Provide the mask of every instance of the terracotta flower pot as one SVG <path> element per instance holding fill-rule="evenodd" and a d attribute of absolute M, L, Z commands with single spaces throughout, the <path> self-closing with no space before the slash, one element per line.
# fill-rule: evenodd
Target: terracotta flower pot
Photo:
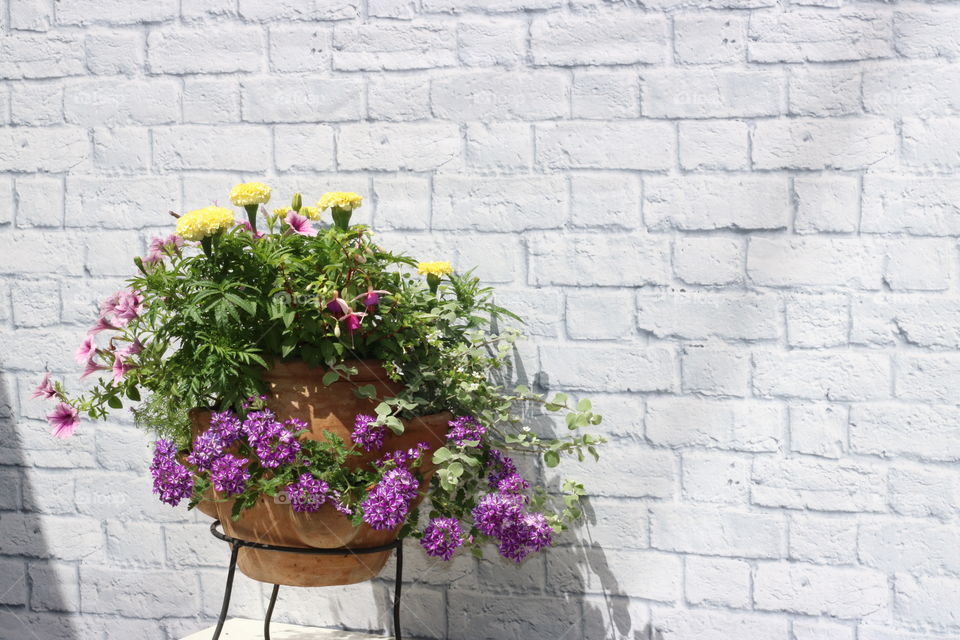
<path fill-rule="evenodd" d="M 352 547 L 383 546 L 396 538 L 396 530 L 377 531 L 365 524 L 353 526 L 348 518 L 326 503 L 315 513 L 295 513 L 289 504 L 264 496 L 252 507 L 242 512 L 238 522 L 231 519 L 232 500 L 218 501 L 211 495 L 197 505 L 200 511 L 220 520 L 226 534 L 241 539 L 291 547 L 345 548 L 345 556 L 318 556 L 243 548 L 239 552 L 238 567 L 245 575 L 263 582 L 293 586 L 322 586 L 350 584 L 369 580 L 378 575 L 392 552 L 358 555 L 347 552 Z M 280 420 L 299 417 L 312 431 L 303 438 L 323 439 L 329 430 L 349 444 L 355 417 L 359 413 L 373 414 L 377 402 L 357 397 L 353 388 L 368 384 L 376 386 L 378 398 L 396 395 L 402 387 L 391 381 L 377 361 L 355 361 L 348 363 L 359 370 L 349 381 L 342 379 L 328 386 L 321 383 L 325 370 L 310 368 L 303 362 L 279 363 L 264 375 L 272 391 L 268 404 Z M 422 441 L 430 446 L 418 470 L 421 477 L 421 493 L 427 489 L 434 467 L 431 463 L 432 452 L 444 444 L 451 413 L 445 412 L 406 420 L 404 433 L 398 436 L 388 431 L 382 449 L 350 459 L 348 463 L 353 468 L 381 457 L 386 452 L 410 448 Z M 193 438 L 209 427 L 210 411 L 192 410 Z M 418 495 L 412 506 L 418 505 L 422 498 Z"/>

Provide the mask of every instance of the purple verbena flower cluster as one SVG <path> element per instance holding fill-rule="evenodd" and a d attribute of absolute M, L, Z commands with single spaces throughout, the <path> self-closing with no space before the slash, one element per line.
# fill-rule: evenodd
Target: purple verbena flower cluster
<path fill-rule="evenodd" d="M 158 439 L 155 444 L 155 451 L 150 469 L 153 480 L 153 492 L 159 495 L 162 502 L 175 506 L 179 504 L 183 499 L 191 495 L 193 487 L 193 476 L 189 469 L 176 460 L 177 450 L 172 441 L 165 439 Z"/>
<path fill-rule="evenodd" d="M 240 420 L 229 411 L 213 413 L 210 420 L 210 428 L 195 439 L 192 451 L 187 460 L 190 464 L 194 465 L 201 471 L 209 471 L 214 461 L 224 454 L 225 450 L 239 439 L 241 426 Z"/>
<path fill-rule="evenodd" d="M 446 561 L 450 560 L 458 548 L 463 544 L 464 538 L 460 523 L 456 518 L 435 518 L 425 527 L 420 543 L 428 555 L 441 558 Z"/>
<path fill-rule="evenodd" d="M 486 428 L 482 425 L 472 416 L 462 416 L 448 422 L 450 428 L 447 435 L 449 441 L 458 446 L 465 446 L 467 442 L 479 442 L 486 433 Z"/>
<path fill-rule="evenodd" d="M 296 483 L 288 485 L 286 489 L 293 511 L 298 512 L 316 512 L 330 497 L 330 487 L 328 483 L 318 479 L 309 473 L 302 473 Z"/>
<path fill-rule="evenodd" d="M 368 452 L 382 448 L 386 429 L 384 425 L 375 426 L 376 418 L 370 415 L 358 414 L 355 419 L 355 424 L 351 434 L 351 438 L 354 444 L 360 446 L 363 450 Z"/>
<path fill-rule="evenodd" d="M 390 463 L 392 463 L 399 467 L 407 466 L 412 462 L 418 460 L 425 451 L 429 449 L 429 444 L 425 442 L 420 442 L 414 447 L 404 450 L 399 450 L 388 453 L 375 462 L 375 466 L 383 467 Z"/>
<path fill-rule="evenodd" d="M 398 467 L 387 471 L 362 504 L 364 521 L 375 529 L 380 530 L 394 529 L 404 522 L 409 512 L 411 502 L 416 497 L 419 486 L 418 482 L 411 472 L 405 467 Z"/>
<path fill-rule="evenodd" d="M 490 458 L 486 465 L 490 471 L 488 477 L 489 486 L 495 490 L 499 488 L 499 483 L 504 479 L 517 473 L 517 469 L 512 459 L 504 455 L 499 451 L 495 449 L 490 449 Z"/>
<path fill-rule="evenodd" d="M 478 530 L 483 534 L 498 540 L 500 554 L 519 563 L 530 553 L 542 550 L 551 544 L 553 530 L 542 513 L 524 513 L 525 498 L 521 494 L 496 492 L 485 495 L 473 511 L 474 523 Z"/>
<path fill-rule="evenodd" d="M 212 464 L 210 477 L 215 489 L 230 495 L 239 495 L 245 490 L 247 481 L 251 475 L 245 466 L 250 460 L 227 453 L 215 460 Z"/>
<path fill-rule="evenodd" d="M 250 444 L 254 449 L 263 467 L 270 468 L 276 468 L 283 464 L 293 463 L 301 446 L 295 435 L 296 432 L 306 429 L 306 423 L 298 419 L 289 419 L 282 423 L 277 420 L 274 413 L 267 408 L 261 411 L 251 412 L 243 423 L 242 428 Z"/>

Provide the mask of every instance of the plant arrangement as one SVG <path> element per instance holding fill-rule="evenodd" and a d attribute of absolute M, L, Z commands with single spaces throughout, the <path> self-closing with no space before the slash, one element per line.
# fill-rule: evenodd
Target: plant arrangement
<path fill-rule="evenodd" d="M 497 328 L 504 319 L 517 317 L 494 303 L 493 292 L 471 273 L 457 274 L 447 262 L 419 262 L 381 247 L 368 226 L 350 224 L 351 213 L 363 203 L 359 194 L 328 192 L 311 208 L 295 193 L 289 207 L 266 209 L 272 190 L 262 183 L 245 183 L 232 189 L 229 200 L 246 213 L 239 222 L 231 209 L 212 205 L 177 217 L 175 234 L 151 241 L 147 255 L 134 259 L 138 273 L 100 306 L 99 316 L 75 355 L 84 375 L 100 378 L 83 396 L 68 395 L 62 383 L 45 376 L 33 395 L 57 402 L 48 419 L 55 437 L 67 438 L 78 428 L 81 415 L 97 421 L 127 406 L 140 426 L 158 434 L 151 468 L 154 490 L 165 504 L 195 506 L 211 494 L 231 502 L 234 519 L 262 499 L 285 500 L 296 513 L 311 513 L 328 504 L 360 525 L 417 538 L 427 554 L 449 560 L 461 546 L 481 555 L 484 542 L 493 541 L 503 556 L 517 561 L 552 544 L 553 536 L 581 516 L 582 484 L 568 480 L 552 492 L 523 478 L 508 453 L 536 454 L 551 468 L 564 456 L 595 457 L 602 438 L 588 432 L 601 420 L 585 398 L 573 407 L 564 393 L 548 398 L 511 383 L 513 346 L 520 333 Z M 292 360 L 322 369 L 324 386 L 353 379 L 366 361 L 377 361 L 402 391 L 381 397 L 373 384 L 355 384 L 351 392 L 368 401 L 372 411 L 356 415 L 349 440 L 328 432 L 324 438 L 307 438 L 308 426 L 296 418 L 281 419 L 272 409 L 264 374 L 276 364 Z M 381 451 L 386 436 L 402 433 L 406 419 L 446 411 L 452 412 L 443 446 Z M 570 431 L 563 439 L 539 435 L 524 416 L 561 412 Z M 209 428 L 198 435 L 191 432 L 190 409 L 210 410 Z M 427 490 L 421 490 L 420 470 L 428 462 L 434 471 Z M 430 508 L 415 507 L 424 492 Z"/>

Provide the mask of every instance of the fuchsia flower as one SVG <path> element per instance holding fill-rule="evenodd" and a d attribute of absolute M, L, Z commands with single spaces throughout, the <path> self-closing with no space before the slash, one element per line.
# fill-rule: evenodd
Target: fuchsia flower
<path fill-rule="evenodd" d="M 54 411 L 46 417 L 52 429 L 52 436 L 63 439 L 72 436 L 79 423 L 79 413 L 77 409 L 65 403 L 61 402 L 55 407 Z"/>
<path fill-rule="evenodd" d="M 75 353 L 75 359 L 77 363 L 82 365 L 87 363 L 96 351 L 96 346 L 93 334 L 89 334 Z"/>
<path fill-rule="evenodd" d="M 361 327 L 361 321 L 367 314 L 363 312 L 353 312 L 352 310 L 346 315 L 338 320 L 344 322 L 348 330 L 352 333 Z"/>
<path fill-rule="evenodd" d="M 326 307 L 335 318 L 339 319 L 352 312 L 352 309 L 346 301 L 339 297 L 339 292 L 334 290 L 334 297 L 326 305 Z"/>
<path fill-rule="evenodd" d="M 294 212 L 291 212 L 286 216 L 285 221 L 289 226 L 290 230 L 297 234 L 307 236 L 316 236 L 318 232 L 311 224 L 309 218 L 300 215 Z"/>
<path fill-rule="evenodd" d="M 33 392 L 31 399 L 39 398 L 48 399 L 56 396 L 57 392 L 49 380 L 49 373 L 45 373 L 40 383 Z"/>
<path fill-rule="evenodd" d="M 375 290 L 370 287 L 369 286 L 367 292 L 359 295 L 354 298 L 354 300 L 362 299 L 363 303 L 369 312 L 371 308 L 379 304 L 381 294 L 387 295 L 391 292 L 384 290 Z"/>

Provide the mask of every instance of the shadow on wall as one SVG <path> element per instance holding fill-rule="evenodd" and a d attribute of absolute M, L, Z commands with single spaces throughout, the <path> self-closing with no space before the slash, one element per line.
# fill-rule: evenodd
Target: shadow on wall
<path fill-rule="evenodd" d="M 70 469 L 55 469 L 66 465 L 42 424 L 24 421 L 18 406 L 28 394 L 17 393 L 17 381 L 11 373 L 3 370 L 0 362 L 0 508 L 0 640 L 68 640 L 100 636 L 80 633 L 76 626 L 76 613 L 79 609 L 78 568 L 75 563 L 78 546 L 74 546 L 76 532 L 68 518 L 52 515 L 57 509 L 53 502 L 59 500 L 52 485 L 44 490 L 33 486 L 36 480 L 43 484 L 70 473 Z M 67 501 L 73 501 L 73 491 L 64 491 Z M 20 385 L 28 384 L 21 378 Z"/>

